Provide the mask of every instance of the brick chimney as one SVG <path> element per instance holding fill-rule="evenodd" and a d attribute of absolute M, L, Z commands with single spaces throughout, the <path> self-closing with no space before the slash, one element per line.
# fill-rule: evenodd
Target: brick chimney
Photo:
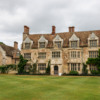
<path fill-rule="evenodd" d="M 71 27 L 69 27 L 69 32 L 75 32 L 75 27 L 73 26 Z"/>
<path fill-rule="evenodd" d="M 18 42 L 15 41 L 14 44 L 14 49 L 16 49 L 17 51 L 18 47 Z"/>
<path fill-rule="evenodd" d="M 29 34 L 29 27 L 25 25 L 24 28 L 24 32 L 25 34 Z"/>
<path fill-rule="evenodd" d="M 54 35 L 56 30 L 56 27 L 54 26 L 52 26 L 52 35 Z"/>

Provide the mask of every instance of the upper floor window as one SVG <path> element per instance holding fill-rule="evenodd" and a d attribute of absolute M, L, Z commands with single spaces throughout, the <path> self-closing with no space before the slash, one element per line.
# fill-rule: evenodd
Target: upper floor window
<path fill-rule="evenodd" d="M 41 48 L 45 48 L 45 42 L 39 42 L 39 47 Z"/>
<path fill-rule="evenodd" d="M 52 58 L 60 58 L 60 52 L 59 51 L 57 52 L 52 52 Z"/>
<path fill-rule="evenodd" d="M 71 51 L 71 58 L 80 58 L 80 51 Z"/>
<path fill-rule="evenodd" d="M 55 45 L 59 48 L 61 48 L 61 41 L 55 41 Z"/>
<path fill-rule="evenodd" d="M 90 40 L 90 47 L 97 47 L 97 40 Z"/>
<path fill-rule="evenodd" d="M 31 58 L 31 53 L 24 53 L 24 58 L 30 60 Z"/>
<path fill-rule="evenodd" d="M 72 48 L 76 48 L 77 46 L 77 41 L 71 41 L 71 46 Z"/>
<path fill-rule="evenodd" d="M 98 51 L 89 51 L 89 58 L 97 58 L 98 56 Z"/>
<path fill-rule="evenodd" d="M 16 56 L 19 57 L 20 55 L 19 51 L 18 53 L 17 51 Z"/>
<path fill-rule="evenodd" d="M 42 53 L 38 53 L 38 58 L 43 59 L 47 58 L 46 57 L 46 53 L 44 52 L 40 52 Z"/>
<path fill-rule="evenodd" d="M 25 49 L 29 49 L 30 47 L 30 43 L 25 43 Z"/>

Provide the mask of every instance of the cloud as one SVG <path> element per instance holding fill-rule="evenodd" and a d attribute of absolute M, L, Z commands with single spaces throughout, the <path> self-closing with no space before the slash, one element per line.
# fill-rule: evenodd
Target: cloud
<path fill-rule="evenodd" d="M 100 6 L 100 1 L 98 0 L 16 0 L 1 0 L 0 3 L 0 35 L 3 35 L 1 36 L 0 37 L 0 41 L 4 42 L 9 45 L 13 45 L 12 41 L 19 41 L 19 44 L 21 44 L 22 39 L 23 27 L 24 25 L 28 25 L 30 28 L 30 33 L 51 33 L 51 26 L 54 25 L 56 26 L 57 32 L 63 32 L 68 31 L 68 27 L 70 26 L 74 26 L 76 27 L 76 31 L 81 31 L 94 30 L 98 30 L 100 25 L 99 20 L 100 20 L 99 15 L 100 17 L 100 10 L 99 12 Z"/>

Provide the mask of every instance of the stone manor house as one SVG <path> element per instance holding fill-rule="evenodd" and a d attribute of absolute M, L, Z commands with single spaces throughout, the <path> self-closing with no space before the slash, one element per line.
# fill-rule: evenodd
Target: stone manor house
<path fill-rule="evenodd" d="M 45 73 L 46 69 L 48 66 L 48 61 L 50 61 L 50 73 L 51 75 L 55 75 L 56 74 L 61 75 L 64 73 L 68 73 L 71 71 L 76 71 L 80 74 L 82 73 L 83 63 L 86 63 L 87 59 L 90 58 L 94 58 L 98 56 L 98 49 L 100 49 L 100 30 L 92 31 L 81 31 L 77 32 L 75 31 L 75 27 L 69 27 L 69 32 L 66 32 L 56 33 L 56 27 L 54 26 L 52 26 L 52 32 L 49 34 L 29 34 L 29 28 L 28 26 L 24 26 L 23 39 L 21 50 L 22 56 L 23 54 L 24 58 L 28 59 L 28 63 L 26 67 L 27 71 L 29 67 L 35 63 L 37 63 L 37 71 L 40 73 Z M 89 75 L 91 71 L 92 70 L 97 70 L 96 66 L 90 65 L 89 64 L 87 68 L 88 70 Z"/>

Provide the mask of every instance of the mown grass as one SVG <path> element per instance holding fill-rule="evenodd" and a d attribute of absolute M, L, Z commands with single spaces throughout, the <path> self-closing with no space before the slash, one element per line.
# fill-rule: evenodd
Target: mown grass
<path fill-rule="evenodd" d="M 22 76 L 4 75 L 0 75 L 0 100 L 100 100 L 100 77 L 65 77 L 47 76 Z"/>

